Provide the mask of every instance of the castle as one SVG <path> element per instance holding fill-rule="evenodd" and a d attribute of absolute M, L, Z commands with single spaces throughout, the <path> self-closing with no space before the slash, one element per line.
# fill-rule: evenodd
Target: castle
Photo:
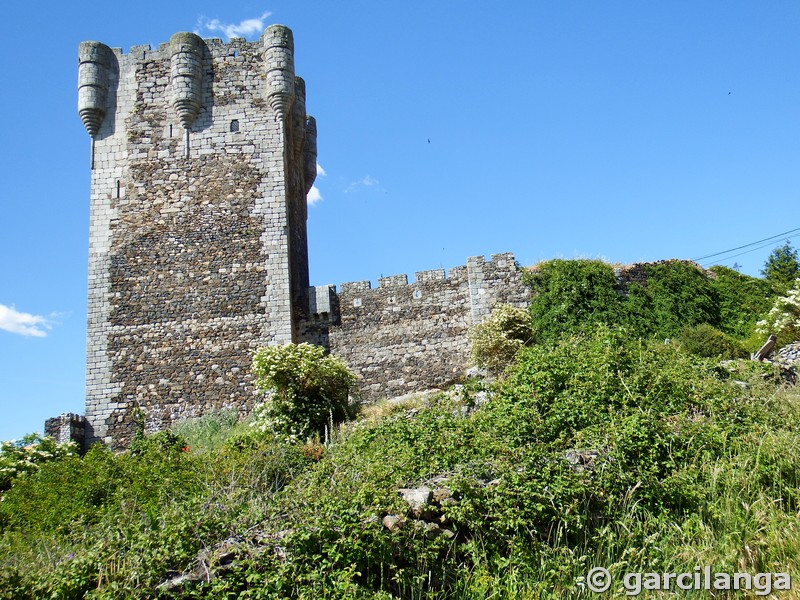
<path fill-rule="evenodd" d="M 306 114 L 305 82 L 294 73 L 293 33 L 282 25 L 267 27 L 260 41 L 203 39 L 192 33 L 178 33 L 155 50 L 147 46 L 133 46 L 127 54 L 95 41 L 79 45 L 78 95 L 79 114 L 91 139 L 91 189 L 85 417 L 68 413 L 47 421 L 45 432 L 61 440 L 76 439 L 85 446 L 98 441 L 120 448 L 129 444 L 138 412 L 151 432 L 216 409 L 232 408 L 245 415 L 257 400 L 249 373 L 252 351 L 262 345 L 307 342 L 322 345 L 357 373 L 364 398 L 392 397 L 457 381 L 467 364 L 469 327 L 481 321 L 498 301 L 525 306 L 529 295 L 511 254 L 469 258 L 465 266 L 416 273 L 413 284 L 403 275 L 380 278 L 376 289 L 367 281 L 311 287 L 309 283 L 306 197 L 316 177 L 316 122 Z"/>

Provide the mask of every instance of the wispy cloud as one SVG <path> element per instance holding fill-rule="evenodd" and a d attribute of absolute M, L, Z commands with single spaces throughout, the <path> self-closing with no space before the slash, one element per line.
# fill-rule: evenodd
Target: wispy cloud
<path fill-rule="evenodd" d="M 315 184 L 310 190 L 307 196 L 307 201 L 308 205 L 312 206 L 319 202 L 322 198 L 319 188 L 318 189 Z M 327 175 L 323 167 L 317 162 L 316 167 L 317 177 L 324 177 Z"/>
<path fill-rule="evenodd" d="M 17 311 L 14 307 L 10 307 L 0 304 L 0 330 L 4 330 L 13 333 L 25 336 L 44 337 L 48 334 L 46 330 L 52 329 L 52 319 L 58 316 L 54 314 L 49 317 L 34 315 Z"/>
<path fill-rule="evenodd" d="M 380 182 L 376 179 L 370 176 L 371 175 L 367 175 L 362 178 L 353 182 L 345 188 L 344 193 L 350 193 L 357 192 L 363 190 L 367 188 L 379 188 Z"/>
<path fill-rule="evenodd" d="M 202 16 L 198 19 L 195 30 L 198 35 L 205 33 L 212 34 L 221 33 L 229 39 L 235 37 L 243 37 L 248 38 L 255 35 L 259 35 L 263 32 L 265 20 L 273 13 L 265 12 L 258 17 L 245 19 L 237 23 L 226 23 L 216 18 L 212 19 Z"/>

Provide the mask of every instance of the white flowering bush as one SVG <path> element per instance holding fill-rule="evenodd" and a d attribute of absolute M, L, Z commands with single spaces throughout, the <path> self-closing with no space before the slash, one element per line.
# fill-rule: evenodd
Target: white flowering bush
<path fill-rule="evenodd" d="M 511 363 L 519 350 L 531 341 L 532 331 L 530 315 L 526 310 L 507 304 L 500 304 L 495 307 L 489 317 L 483 322 L 474 326 L 469 332 L 469 339 L 471 343 L 471 360 L 477 366 L 488 370 L 493 373 L 500 373 L 507 365 Z"/>
<path fill-rule="evenodd" d="M 74 442 L 64 443 L 58 443 L 51 437 L 43 437 L 36 433 L 24 436 L 21 440 L 0 441 L 0 493 L 9 490 L 15 478 L 25 476 L 38 470 L 41 464 L 59 459 L 64 457 L 77 456 L 79 451 L 78 446 Z"/>
<path fill-rule="evenodd" d="M 356 378 L 339 359 L 325 354 L 323 347 L 303 343 L 261 348 L 254 354 L 252 368 L 256 387 L 267 393 L 265 401 L 253 409 L 253 426 L 263 431 L 271 431 L 279 436 L 293 440 L 304 441 L 316 435 L 324 435 L 326 426 L 336 424 L 353 417 L 355 413 L 355 405 L 351 398 L 355 388 Z"/>
<path fill-rule="evenodd" d="M 776 334 L 779 344 L 784 344 L 800 339 L 800 280 L 799 278 L 785 296 L 777 298 L 773 306 L 763 320 L 757 322 L 756 331 L 763 335 Z"/>

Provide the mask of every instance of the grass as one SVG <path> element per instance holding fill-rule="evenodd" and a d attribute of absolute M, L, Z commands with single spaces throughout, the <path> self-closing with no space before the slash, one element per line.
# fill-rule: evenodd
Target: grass
<path fill-rule="evenodd" d="M 349 424 L 336 431 L 329 443 L 286 444 L 228 413 L 213 414 L 145 440 L 135 451 L 116 455 L 98 448 L 82 459 L 62 459 L 42 466 L 39 472 L 15 481 L 0 503 L 0 598 L 255 598 L 550 599 L 599 597 L 585 589 L 590 568 L 607 567 L 615 582 L 606 597 L 626 597 L 625 573 L 688 572 L 707 564 L 715 572 L 787 572 L 800 579 L 800 392 L 763 379 L 759 372 L 736 372 L 735 377 L 708 361 L 682 354 L 678 349 L 631 340 L 608 329 L 568 339 L 551 348 L 522 352 L 505 380 L 490 386 L 490 400 L 473 411 L 461 410 L 472 393 L 468 385 L 458 393 L 414 397 L 366 408 L 356 427 Z M 396 490 L 443 480 L 457 501 L 441 509 L 442 526 L 455 532 L 453 540 L 426 534 Z M 569 449 L 595 450 L 595 461 L 579 468 L 564 458 Z M 156 587 L 184 573 L 199 575 L 168 593 Z M 406 527 L 390 532 L 381 522 L 389 513 L 406 517 Z M 676 590 L 649 593 L 649 597 L 694 598 L 700 594 Z M 769 598 L 794 598 L 798 593 L 777 590 Z M 714 598 L 756 597 L 747 594 L 718 592 Z"/>

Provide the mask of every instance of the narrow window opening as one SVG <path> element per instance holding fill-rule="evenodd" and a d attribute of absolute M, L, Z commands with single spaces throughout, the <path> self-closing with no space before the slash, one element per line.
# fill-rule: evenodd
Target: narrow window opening
<path fill-rule="evenodd" d="M 173 136 L 173 126 L 171 123 L 169 126 L 169 137 L 172 138 Z"/>
<path fill-rule="evenodd" d="M 235 119 L 231 121 L 230 126 L 230 132 L 239 132 L 239 120 Z"/>
<path fill-rule="evenodd" d="M 116 183 L 116 197 L 118 200 L 121 196 L 121 184 L 120 180 L 117 180 Z"/>
<path fill-rule="evenodd" d="M 233 56 L 235 59 L 238 55 L 238 52 L 235 48 L 233 51 Z"/>

